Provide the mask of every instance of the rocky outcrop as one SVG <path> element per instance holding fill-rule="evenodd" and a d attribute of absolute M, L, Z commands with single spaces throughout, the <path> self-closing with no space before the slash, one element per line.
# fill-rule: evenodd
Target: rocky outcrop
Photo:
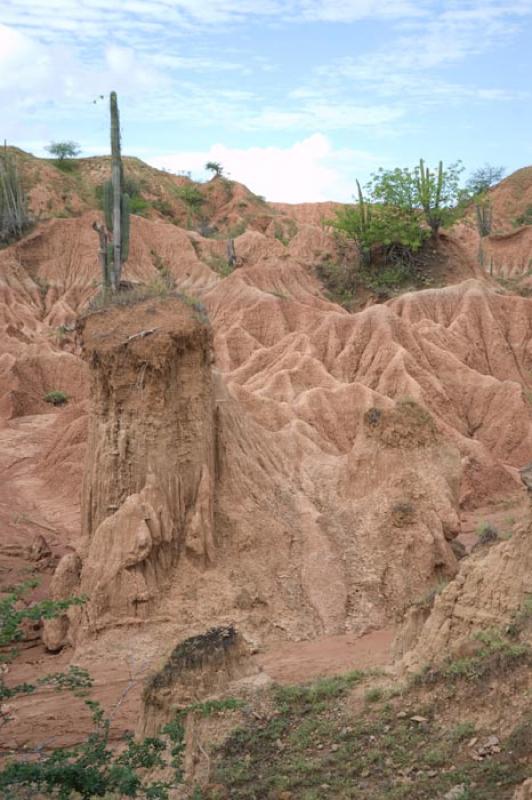
<path fill-rule="evenodd" d="M 189 334 L 181 334 L 179 314 L 162 331 L 156 317 L 160 299 L 91 315 L 84 324 L 85 372 L 91 383 L 91 427 L 86 451 L 85 403 L 71 403 L 46 424 L 46 459 L 41 458 L 44 483 L 68 514 L 70 542 L 77 531 L 76 508 L 81 463 L 85 465 L 81 545 L 75 544 L 83 563 L 82 587 L 91 598 L 74 627 L 83 637 L 128 624 L 122 643 L 145 622 L 154 629 L 152 651 L 159 656 L 161 635 L 176 641 L 210 624 L 234 624 L 256 641 L 364 631 L 387 624 L 440 579 L 455 575 L 459 506 L 470 508 L 517 489 L 516 467 L 531 457 L 532 440 L 526 386 L 531 351 L 528 330 L 530 300 L 506 296 L 479 278 L 445 288 L 411 292 L 353 315 L 327 300 L 312 268 L 321 252 L 334 253 L 334 242 L 327 232 L 302 223 L 288 245 L 252 230 L 234 240 L 240 267 L 224 279 L 212 268 L 223 256 L 223 242 L 136 217 L 133 223 L 128 279 L 149 283 L 164 269 L 181 290 L 201 295 L 211 320 L 215 361 L 215 388 L 207 416 L 195 398 L 197 375 L 207 375 L 201 357 L 193 361 Z M 41 302 L 48 320 L 70 320 L 87 296 L 98 268 L 88 215 L 75 220 L 56 220 L 12 250 L 38 280 L 53 282 L 43 297 L 28 277 L 8 287 L 10 303 L 24 304 L 27 322 L 16 336 L 33 337 L 29 304 Z M 28 346 L 12 335 L 8 340 L 15 360 Z M 174 364 L 189 365 L 179 389 Z M 207 438 L 213 455 L 204 455 Z"/>
<path fill-rule="evenodd" d="M 126 623 L 137 623 L 155 614 L 160 600 L 175 579 L 179 560 L 188 557 L 204 567 L 212 560 L 214 547 L 213 510 L 214 426 L 210 330 L 198 311 L 176 298 L 145 302 L 133 307 L 114 307 L 82 319 L 79 329 L 90 375 L 90 414 L 87 458 L 82 501 L 82 531 L 80 592 L 89 598 L 82 611 L 71 615 L 77 618 L 76 635 Z"/>
<path fill-rule="evenodd" d="M 417 608 L 409 613 L 396 643 L 396 654 L 405 653 L 401 665 L 408 670 L 418 669 L 425 664 L 441 661 L 452 653 L 462 654 L 467 651 L 473 632 L 488 628 L 504 628 L 513 622 L 532 590 L 532 505 L 531 501 L 529 523 L 514 533 L 511 539 L 492 546 L 487 552 L 480 550 L 463 561 L 459 573 L 435 599 L 431 612 L 424 615 Z M 528 496 L 532 501 L 532 464 L 520 472 L 528 490 Z"/>
<path fill-rule="evenodd" d="M 75 596 L 78 590 L 80 580 L 81 560 L 77 553 L 67 553 L 59 562 L 50 585 L 51 600 L 62 600 Z M 50 652 L 55 652 L 61 649 L 67 640 L 70 622 L 68 614 L 63 614 L 57 617 L 44 620 L 42 638 L 45 646 Z"/>
<path fill-rule="evenodd" d="M 517 788 L 513 796 L 513 800 L 532 800 L 532 778 L 528 778 L 530 779 L 525 780 L 523 784 Z"/>
<path fill-rule="evenodd" d="M 155 736 L 164 725 L 175 717 L 177 713 L 211 697 L 226 693 L 230 685 L 238 681 L 258 674 L 259 670 L 250 657 L 250 649 L 233 626 L 214 628 L 178 643 L 160 667 L 147 680 L 143 694 L 143 705 L 139 728 L 140 736 Z"/>

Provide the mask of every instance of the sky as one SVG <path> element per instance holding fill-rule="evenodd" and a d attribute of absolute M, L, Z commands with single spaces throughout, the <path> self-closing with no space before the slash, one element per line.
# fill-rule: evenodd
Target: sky
<path fill-rule="evenodd" d="M 173 172 L 190 171 L 195 179 L 205 179 L 205 161 L 220 161 L 228 175 L 269 200 L 291 202 L 352 199 L 356 177 L 364 183 L 378 167 L 412 166 L 422 157 L 429 163 L 463 161 L 466 175 L 486 162 L 513 170 L 532 163 L 532 0 L 115 0 L 2 0 L 0 7 L 0 138 L 42 157 L 49 141 L 76 140 L 85 156 L 109 153 L 108 92 L 118 91 L 124 153 Z"/>

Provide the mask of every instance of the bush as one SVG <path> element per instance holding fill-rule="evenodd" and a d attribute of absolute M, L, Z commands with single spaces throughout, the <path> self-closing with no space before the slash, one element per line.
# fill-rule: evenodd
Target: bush
<path fill-rule="evenodd" d="M 140 194 L 140 184 L 133 177 L 125 176 L 124 181 L 124 194 L 128 194 L 129 198 L 129 212 L 137 215 L 144 216 L 145 212 L 153 205 Z M 96 201 L 99 209 L 105 212 L 104 199 L 104 184 L 95 187 Z"/>
<path fill-rule="evenodd" d="M 324 286 L 330 299 L 349 310 L 359 285 L 359 273 L 345 260 L 339 263 L 330 260 L 328 258 L 316 265 L 315 270 L 317 276 Z"/>
<path fill-rule="evenodd" d="M 136 742 L 131 735 L 126 735 L 123 749 L 118 753 L 110 744 L 110 722 L 99 703 L 85 697 L 92 686 L 92 680 L 86 671 L 78 667 L 71 667 L 67 673 L 55 673 L 39 680 L 38 684 L 26 683 L 8 687 L 4 681 L 4 672 L 0 670 L 0 728 L 8 726 L 12 719 L 7 701 L 20 695 L 36 693 L 40 685 L 51 687 L 57 691 L 68 691 L 81 700 L 91 713 L 93 728 L 84 741 L 69 748 L 51 748 L 52 739 L 32 751 L 25 748 L 22 757 L 12 756 L 4 759 L 0 768 L 0 794 L 3 798 L 40 797 L 83 800 L 107 796 L 167 800 L 169 785 L 159 781 L 151 781 L 144 772 L 165 765 L 162 755 L 166 749 L 166 742 L 159 738 L 148 738 Z M 33 581 L 18 586 L 0 597 L 0 663 L 12 660 L 14 653 L 12 646 L 24 638 L 23 627 L 25 622 L 53 618 L 65 612 L 70 606 L 83 604 L 84 598 L 71 598 L 60 601 L 45 600 L 29 604 L 25 596 L 38 585 Z M 180 781 L 180 773 L 176 769 L 176 781 Z"/>
<path fill-rule="evenodd" d="M 366 702 L 371 703 L 375 703 L 379 701 L 383 698 L 383 690 L 377 687 L 375 687 L 370 689 L 366 692 L 365 697 Z"/>
<path fill-rule="evenodd" d="M 199 210 L 206 200 L 198 187 L 192 184 L 185 184 L 176 188 L 175 191 L 176 196 L 189 207 L 190 210 L 195 211 Z"/>
<path fill-rule="evenodd" d="M 450 681 L 464 680 L 470 682 L 478 682 L 489 678 L 494 675 L 501 675 L 522 664 L 529 664 L 532 656 L 531 650 L 526 643 L 512 642 L 497 629 L 489 629 L 476 634 L 473 638 L 481 643 L 478 654 L 473 656 L 456 659 L 447 659 L 441 667 L 427 668 L 413 678 L 414 684 L 433 684 L 443 680 Z"/>
<path fill-rule="evenodd" d="M 138 194 L 130 196 L 130 200 L 129 205 L 130 209 L 130 213 L 138 215 L 143 216 L 150 207 L 150 203 L 145 198 Z"/>
<path fill-rule="evenodd" d="M 388 170 L 381 169 L 373 174 L 366 188 L 366 198 L 357 180 L 357 201 L 355 205 L 337 209 L 334 219 L 327 221 L 337 231 L 356 242 L 365 266 L 371 266 L 375 259 L 375 248 L 379 247 L 384 253 L 384 263 L 411 263 L 413 254 L 419 251 L 430 232 L 436 237 L 440 227 L 455 221 L 460 202 L 459 176 L 462 170 L 459 162 L 446 168 L 440 163 L 437 170 L 429 171 L 422 159 L 417 167 Z M 397 276 L 390 276 L 390 283 L 397 283 Z"/>
<path fill-rule="evenodd" d="M 480 544 L 484 545 L 493 543 L 499 540 L 500 536 L 498 530 L 495 526 L 490 523 L 483 523 L 480 527 L 478 531 L 478 540 Z"/>
<path fill-rule="evenodd" d="M 454 163 L 445 168 L 440 160 L 437 170 L 430 171 L 422 159 L 414 169 L 407 168 L 388 170 L 381 169 L 373 175 L 370 184 L 372 201 L 397 208 L 411 215 L 421 212 L 433 235 L 436 236 L 440 227 L 448 225 L 456 220 L 462 194 L 459 185 L 460 174 L 463 170 L 460 162 Z"/>
<path fill-rule="evenodd" d="M 49 392 L 44 396 L 45 402 L 49 403 L 55 406 L 63 405 L 67 403 L 69 399 L 68 395 L 64 392 L 59 390 L 53 390 Z"/>
<path fill-rule="evenodd" d="M 514 219 L 513 222 L 514 227 L 519 227 L 528 225 L 532 225 L 532 205 L 528 205 L 524 212 Z"/>
<path fill-rule="evenodd" d="M 229 275 L 234 271 L 234 267 L 228 262 L 226 258 L 215 254 L 211 254 L 205 258 L 205 262 L 212 270 L 216 272 L 223 277 L 227 277 Z"/>

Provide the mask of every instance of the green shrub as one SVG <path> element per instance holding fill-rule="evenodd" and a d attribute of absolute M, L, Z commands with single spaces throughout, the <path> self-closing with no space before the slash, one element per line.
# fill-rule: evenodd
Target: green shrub
<path fill-rule="evenodd" d="M 138 194 L 130 196 L 129 206 L 130 213 L 138 215 L 143 216 L 145 213 L 151 206 L 150 202 L 140 195 Z"/>
<path fill-rule="evenodd" d="M 459 723 L 451 730 L 450 734 L 450 738 L 452 742 L 457 743 L 461 742 L 467 739 L 471 739 L 475 733 L 476 729 L 475 724 L 471 722 L 465 721 L 466 722 Z"/>
<path fill-rule="evenodd" d="M 229 263 L 226 258 L 215 254 L 211 254 L 205 258 L 205 262 L 211 269 L 219 274 L 223 277 L 226 277 L 232 273 L 235 269 Z"/>
<path fill-rule="evenodd" d="M 64 392 L 59 390 L 53 390 L 49 392 L 44 396 L 45 402 L 49 403 L 55 406 L 63 405 L 67 403 L 69 399 L 68 395 Z"/>
<path fill-rule="evenodd" d="M 452 681 L 463 680 L 474 683 L 488 678 L 493 675 L 502 674 L 523 664 L 532 663 L 532 653 L 527 643 L 513 642 L 498 629 L 487 629 L 476 634 L 473 638 L 481 643 L 478 653 L 473 656 L 455 659 L 449 658 L 439 667 L 427 667 L 413 677 L 413 684 L 432 684 L 444 681 Z"/>
<path fill-rule="evenodd" d="M 184 185 L 176 187 L 174 191 L 176 196 L 192 211 L 198 211 L 205 202 L 205 198 L 199 188 L 193 184 L 184 184 Z"/>
<path fill-rule="evenodd" d="M 478 533 L 478 539 L 480 544 L 484 545 L 493 543 L 499 540 L 500 537 L 498 529 L 490 523 L 483 523 L 479 526 Z"/>
<path fill-rule="evenodd" d="M 67 174 L 75 172 L 79 169 L 79 165 L 77 161 L 65 159 L 63 160 L 58 159 L 53 161 L 53 165 L 58 169 L 63 172 Z"/>
<path fill-rule="evenodd" d="M 523 759 L 532 755 L 532 714 L 528 714 L 513 730 L 507 741 L 507 748 L 515 759 Z"/>
<path fill-rule="evenodd" d="M 528 225 L 532 225 L 532 205 L 528 205 L 524 212 L 514 219 L 513 222 L 514 227 L 519 227 Z"/>
<path fill-rule="evenodd" d="M 365 697 L 366 702 L 371 703 L 375 703 L 379 701 L 383 698 L 383 690 L 377 687 L 373 687 L 366 692 Z"/>
<path fill-rule="evenodd" d="M 245 220 L 241 220 L 228 228 L 223 238 L 234 239 L 245 233 L 247 228 L 247 224 Z"/>
<path fill-rule="evenodd" d="M 323 261 L 315 266 L 315 273 L 324 286 L 328 298 L 349 310 L 356 294 L 357 290 L 360 285 L 360 279 L 359 274 L 346 259 L 340 262 L 333 261 L 329 258 L 325 258 Z"/>

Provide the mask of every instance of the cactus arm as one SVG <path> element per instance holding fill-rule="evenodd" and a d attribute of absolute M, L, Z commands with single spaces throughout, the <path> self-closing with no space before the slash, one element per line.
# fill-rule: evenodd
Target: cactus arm
<path fill-rule="evenodd" d="M 100 246 L 99 251 L 99 255 L 102 272 L 102 277 L 104 296 L 111 287 L 111 277 L 109 259 L 108 237 L 106 228 L 102 225 L 94 221 L 93 225 L 93 229 L 98 233 Z"/>
<path fill-rule="evenodd" d="M 438 175 L 436 189 L 435 208 L 439 209 L 441 201 L 443 186 L 443 163 L 440 159 L 438 170 Z"/>

